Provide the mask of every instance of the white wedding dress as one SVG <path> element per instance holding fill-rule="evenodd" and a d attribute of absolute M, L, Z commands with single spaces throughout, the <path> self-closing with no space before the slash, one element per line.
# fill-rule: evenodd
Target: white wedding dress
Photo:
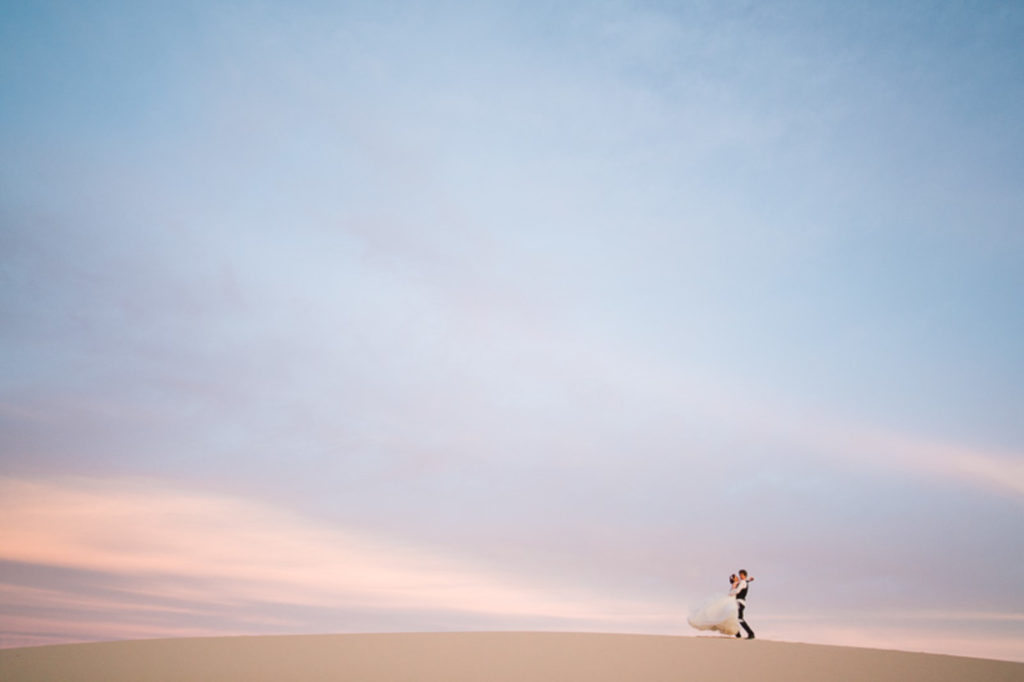
<path fill-rule="evenodd" d="M 699 630 L 709 631 L 716 631 L 726 635 L 733 636 L 741 632 L 738 617 L 738 606 L 735 596 L 712 596 L 700 607 L 691 613 L 687 622 L 693 627 Z"/>

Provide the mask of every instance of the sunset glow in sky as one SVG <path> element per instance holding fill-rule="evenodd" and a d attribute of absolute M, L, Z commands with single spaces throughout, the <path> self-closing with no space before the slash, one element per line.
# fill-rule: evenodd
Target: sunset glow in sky
<path fill-rule="evenodd" d="M 748 620 L 762 638 L 1024 659 L 1024 269 L 1024 4 L 999 2 L 476 2 L 2 2 L 0 9 L 0 646 L 192 635 L 479 630 L 575 630 L 693 635 L 685 615 L 742 567 L 753 573 Z"/>

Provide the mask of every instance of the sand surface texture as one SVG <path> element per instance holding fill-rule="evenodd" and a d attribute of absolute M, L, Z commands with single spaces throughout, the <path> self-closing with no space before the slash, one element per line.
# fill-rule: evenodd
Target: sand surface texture
<path fill-rule="evenodd" d="M 1024 680 L 1024 664 L 939 655 L 762 641 L 736 641 L 723 638 L 554 633 L 449 633 L 249 637 L 133 641 L 24 648 L 0 651 L 0 680 L 7 682 L 143 682 L 172 681 L 251 682 L 294 680 L 308 682 L 351 680 L 355 682 L 398 681 L 433 682 L 656 682 L 665 681 L 747 679 L 767 682 L 801 680 L 943 681 L 982 680 L 989 682 Z"/>

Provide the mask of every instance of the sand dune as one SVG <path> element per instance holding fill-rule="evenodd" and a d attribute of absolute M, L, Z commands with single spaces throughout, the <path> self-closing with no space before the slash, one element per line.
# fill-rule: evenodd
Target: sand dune
<path fill-rule="evenodd" d="M 398 681 L 433 682 L 643 682 L 745 679 L 769 682 L 799 680 L 945 681 L 984 680 L 991 682 L 1024 680 L 1024 664 L 940 655 L 763 641 L 738 641 L 725 638 L 556 633 L 447 633 L 248 637 L 130 641 L 37 647 L 0 651 L 0 680 L 7 682 L 151 682 L 174 681 L 259 682 L 349 680 L 356 682 Z"/>

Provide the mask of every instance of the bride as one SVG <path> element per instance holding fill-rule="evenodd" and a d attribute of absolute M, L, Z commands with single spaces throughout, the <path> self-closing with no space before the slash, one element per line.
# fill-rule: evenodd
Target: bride
<path fill-rule="evenodd" d="M 716 631 L 729 636 L 736 636 L 740 631 L 740 626 L 738 618 L 738 605 L 735 596 L 731 595 L 739 579 L 734 573 L 730 578 L 730 594 L 711 598 L 689 615 L 688 622 L 691 626 L 699 630 L 709 630 Z"/>

